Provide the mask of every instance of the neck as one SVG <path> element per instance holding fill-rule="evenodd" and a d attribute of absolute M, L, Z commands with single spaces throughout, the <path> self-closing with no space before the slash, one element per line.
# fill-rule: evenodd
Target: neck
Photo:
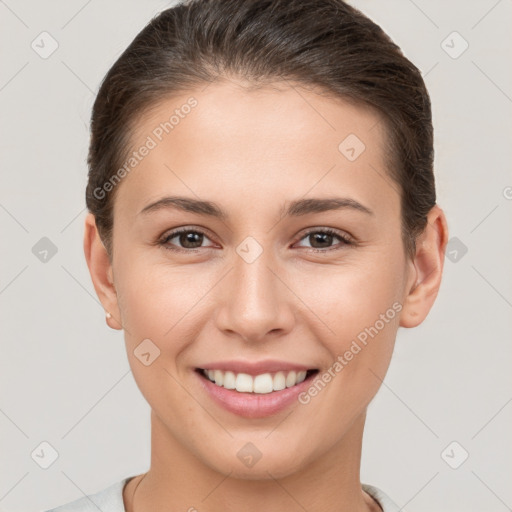
<path fill-rule="evenodd" d="M 366 412 L 356 419 L 344 437 L 326 453 L 318 456 L 313 460 L 304 462 L 304 468 L 282 477 L 276 477 L 269 472 L 265 478 L 256 480 L 231 477 L 229 468 L 224 474 L 206 465 L 172 435 L 153 411 L 151 417 L 151 466 L 147 473 L 131 480 L 124 490 L 123 495 L 127 512 L 146 512 L 150 510 L 185 510 L 205 512 L 233 512 L 241 510 L 248 512 L 259 512 L 263 509 L 269 512 L 292 511 L 373 512 L 380 512 L 381 508 L 371 497 L 362 491 L 360 483 L 360 470 L 362 439 Z"/>

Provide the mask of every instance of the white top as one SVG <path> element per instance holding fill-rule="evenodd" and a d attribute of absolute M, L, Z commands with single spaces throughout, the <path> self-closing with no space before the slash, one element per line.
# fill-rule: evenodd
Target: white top
<path fill-rule="evenodd" d="M 99 509 L 103 512 L 126 512 L 123 499 L 123 490 L 125 485 L 132 477 L 128 477 L 94 494 L 86 496 L 45 512 L 98 512 Z M 368 484 L 363 483 L 361 488 L 377 501 L 384 512 L 400 512 L 399 508 L 385 493 L 376 487 Z"/>

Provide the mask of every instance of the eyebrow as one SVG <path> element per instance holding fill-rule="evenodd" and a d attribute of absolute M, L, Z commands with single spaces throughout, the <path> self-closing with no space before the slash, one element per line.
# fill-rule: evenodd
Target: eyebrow
<path fill-rule="evenodd" d="M 315 198 L 294 200 L 281 210 L 281 217 L 287 215 L 296 217 L 314 213 L 318 213 L 335 210 L 348 209 L 362 212 L 373 216 L 374 212 L 359 202 L 351 198 L 336 197 L 332 198 Z M 167 196 L 145 206 L 138 214 L 147 214 L 165 209 L 175 209 L 187 212 L 218 218 L 225 221 L 229 216 L 219 205 L 214 202 L 179 196 Z"/>

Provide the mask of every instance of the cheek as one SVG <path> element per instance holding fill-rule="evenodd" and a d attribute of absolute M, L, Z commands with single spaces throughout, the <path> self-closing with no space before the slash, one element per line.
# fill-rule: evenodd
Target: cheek
<path fill-rule="evenodd" d="M 125 341 L 128 358 L 136 381 L 149 403 L 154 403 L 164 386 L 171 391 L 166 400 L 171 400 L 174 393 L 181 394 L 179 386 L 172 386 L 175 382 L 169 373 L 180 379 L 184 376 L 182 372 L 187 371 L 181 363 L 185 357 L 188 349 L 199 337 L 202 326 L 201 319 L 205 317 L 204 308 L 207 303 L 204 299 L 213 285 L 208 275 L 177 266 L 173 267 L 162 264 L 156 265 L 147 263 L 142 257 L 132 259 L 131 263 L 125 261 L 118 270 L 119 283 L 123 283 L 118 291 L 119 305 L 122 311 L 123 324 L 125 328 Z M 143 364 L 154 359 L 148 367 Z M 149 352 L 150 356 L 141 356 Z"/>
<path fill-rule="evenodd" d="M 169 420 L 178 422 L 180 415 L 187 414 L 187 408 L 192 407 L 178 382 L 180 378 L 178 371 L 180 355 L 197 334 L 184 328 L 190 325 L 190 310 L 197 301 L 199 292 L 182 273 L 146 264 L 140 257 L 136 263 L 123 262 L 118 269 L 117 278 L 121 285 L 118 290 L 118 298 L 125 328 L 125 339 L 127 354 L 134 378 L 141 392 L 151 407 L 169 416 Z M 172 408 L 167 409 L 169 402 L 174 404 Z"/>
<path fill-rule="evenodd" d="M 180 322 L 186 320 L 187 314 L 207 291 L 207 284 L 203 281 L 199 281 L 181 268 L 162 265 L 146 264 L 142 255 L 135 263 L 123 263 L 118 272 L 118 281 L 122 284 L 118 291 L 119 304 L 122 311 L 123 319 L 129 333 L 130 337 L 153 337 L 162 341 L 172 337 L 173 331 L 178 329 Z"/>
<path fill-rule="evenodd" d="M 325 322 L 316 335 L 328 352 L 330 360 L 301 398 L 301 403 L 306 404 L 310 417 L 316 418 L 319 438 L 325 437 L 327 444 L 334 442 L 342 436 L 353 420 L 361 414 L 379 389 L 389 366 L 393 351 L 401 308 L 396 280 L 391 273 L 372 271 L 360 274 L 353 269 L 352 273 L 339 272 L 324 279 L 316 280 L 315 291 L 319 285 L 322 291 L 313 295 L 315 302 L 311 309 Z M 338 419 L 332 422 L 333 415 Z"/>
<path fill-rule="evenodd" d="M 288 279 L 295 283 L 294 292 L 317 316 L 319 321 L 336 340 L 354 336 L 365 327 L 373 324 L 392 307 L 395 302 L 400 301 L 403 278 L 399 261 L 390 265 L 388 261 L 393 261 L 391 255 L 377 255 L 376 251 L 372 254 L 368 252 L 363 259 L 349 258 L 338 266 L 329 265 L 319 266 L 314 272 L 307 268 L 295 275 L 289 275 Z M 393 309 L 389 315 L 393 315 Z"/>
<path fill-rule="evenodd" d="M 386 254 L 382 251 L 367 251 L 364 257 L 356 263 L 356 258 L 336 268 L 326 266 L 318 269 L 314 276 L 306 271 L 296 282 L 301 284 L 297 294 L 304 298 L 308 305 L 320 321 L 315 321 L 319 327 L 316 335 L 327 350 L 331 363 L 324 381 L 328 381 L 327 387 L 336 391 L 332 397 L 333 403 L 338 403 L 341 408 L 367 404 L 377 391 L 390 363 L 399 324 L 399 317 L 402 306 L 401 288 L 403 268 L 399 255 Z M 344 391 L 350 389 L 348 396 Z"/>

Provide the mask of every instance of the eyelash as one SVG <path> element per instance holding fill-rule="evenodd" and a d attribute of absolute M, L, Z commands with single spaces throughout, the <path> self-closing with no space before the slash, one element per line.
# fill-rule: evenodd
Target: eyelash
<path fill-rule="evenodd" d="M 321 229 L 313 229 L 307 232 L 299 239 L 296 241 L 300 241 L 314 233 L 318 233 L 331 235 L 341 240 L 342 244 L 340 247 L 332 247 L 324 249 L 313 248 L 309 248 L 309 252 L 318 253 L 323 253 L 334 250 L 339 250 L 348 245 L 355 245 L 355 242 L 351 238 L 336 231 L 330 228 L 323 228 Z M 167 250 L 183 253 L 193 253 L 198 252 L 201 248 L 190 249 L 173 247 L 168 243 L 170 240 L 183 233 L 194 233 L 202 235 L 209 238 L 207 234 L 203 231 L 198 229 L 184 228 L 179 228 L 166 235 L 156 243 Z"/>

